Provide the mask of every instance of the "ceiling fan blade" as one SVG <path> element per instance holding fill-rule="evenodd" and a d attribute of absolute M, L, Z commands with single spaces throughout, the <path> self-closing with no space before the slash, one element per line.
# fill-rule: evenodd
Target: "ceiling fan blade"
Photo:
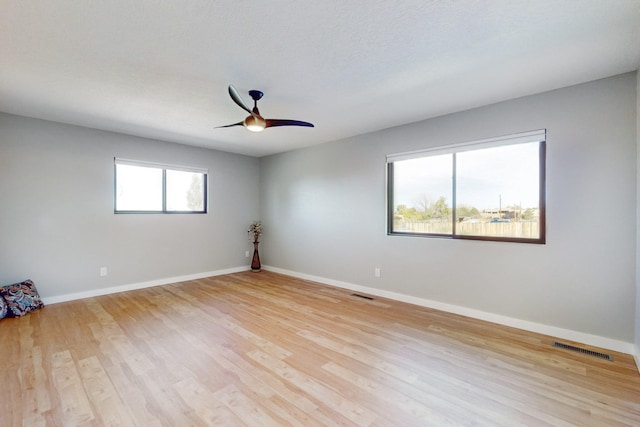
<path fill-rule="evenodd" d="M 224 128 L 238 126 L 243 126 L 245 122 L 241 121 L 240 122 L 232 124 L 221 126 L 214 127 L 217 128 Z"/>
<path fill-rule="evenodd" d="M 280 119 L 266 119 L 266 128 L 272 127 L 285 126 L 294 126 L 315 127 L 312 123 L 301 121 L 296 120 Z"/>
<path fill-rule="evenodd" d="M 255 114 L 247 105 L 244 100 L 238 92 L 233 85 L 229 85 L 228 90 L 229 93 L 232 99 L 236 104 L 249 113 L 254 116 L 255 116 Z"/>

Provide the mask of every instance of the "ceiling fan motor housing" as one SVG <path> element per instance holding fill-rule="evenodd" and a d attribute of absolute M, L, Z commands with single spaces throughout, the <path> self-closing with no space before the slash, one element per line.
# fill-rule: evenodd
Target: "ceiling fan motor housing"
<path fill-rule="evenodd" d="M 256 90 L 250 90 L 248 93 L 254 101 L 256 101 L 260 100 L 263 96 L 264 95 L 262 91 Z"/>

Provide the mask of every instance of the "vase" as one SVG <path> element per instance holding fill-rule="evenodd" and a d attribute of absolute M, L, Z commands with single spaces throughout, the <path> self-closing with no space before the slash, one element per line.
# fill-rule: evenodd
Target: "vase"
<path fill-rule="evenodd" d="M 251 265 L 251 271 L 256 272 L 260 272 L 261 270 L 261 265 L 259 256 L 258 247 L 259 242 L 255 241 L 253 243 L 254 246 L 254 250 Z"/>

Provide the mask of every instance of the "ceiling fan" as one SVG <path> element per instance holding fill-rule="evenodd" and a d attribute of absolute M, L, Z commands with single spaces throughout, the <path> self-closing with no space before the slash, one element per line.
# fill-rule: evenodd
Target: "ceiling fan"
<path fill-rule="evenodd" d="M 303 121 L 284 119 L 265 119 L 261 116 L 257 106 L 257 101 L 261 99 L 263 95 L 263 92 L 256 90 L 250 90 L 248 93 L 254 101 L 254 105 L 253 109 L 250 109 L 233 85 L 229 85 L 228 90 L 233 101 L 244 110 L 251 114 L 242 121 L 228 125 L 215 127 L 218 128 L 223 128 L 237 126 L 243 126 L 250 131 L 255 132 L 260 132 L 269 127 L 286 126 L 296 126 L 313 127 L 315 126 L 311 123 Z"/>

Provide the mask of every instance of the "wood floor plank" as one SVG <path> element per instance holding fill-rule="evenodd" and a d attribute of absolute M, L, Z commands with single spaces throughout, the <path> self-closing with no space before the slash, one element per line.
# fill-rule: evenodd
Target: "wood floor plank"
<path fill-rule="evenodd" d="M 95 416 L 92 409 L 82 384 L 81 380 L 70 351 L 66 350 L 61 352 L 55 353 L 51 356 L 52 370 L 51 374 L 53 378 L 55 388 L 60 398 L 62 420 L 65 425 L 72 425 L 76 426 L 85 425 L 89 425 L 89 421 L 94 420 Z"/>
<path fill-rule="evenodd" d="M 255 401 L 246 395 L 234 384 L 229 384 L 228 386 L 214 393 L 213 398 L 218 401 L 222 402 L 240 419 L 247 425 L 254 426 L 276 427 L 280 424 L 270 416 L 262 407 L 262 402 Z"/>
<path fill-rule="evenodd" d="M 23 405 L 23 423 L 32 426 L 43 426 L 47 424 L 43 414 L 52 409 L 51 397 L 49 393 L 50 388 L 47 383 L 45 369 L 43 365 L 42 352 L 39 346 L 21 349 L 25 355 L 20 372 L 20 384 L 23 400 L 26 404 Z"/>
<path fill-rule="evenodd" d="M 186 404 L 194 410 L 204 425 L 211 426 L 248 426 L 239 418 L 219 399 L 215 398 L 215 393 L 211 393 L 194 378 L 187 378 L 175 384 L 176 389 Z"/>
<path fill-rule="evenodd" d="M 350 420 L 356 425 L 361 426 L 369 426 L 376 417 L 374 414 L 355 402 L 350 401 L 342 395 L 331 388 L 319 382 L 312 377 L 301 372 L 290 366 L 284 362 L 263 352 L 256 350 L 248 355 L 266 368 L 327 406 L 332 410 Z"/>
<path fill-rule="evenodd" d="M 79 368 L 80 374 L 84 388 L 102 425 L 113 426 L 133 426 L 137 425 L 129 409 L 122 400 L 108 377 L 106 372 L 96 357 L 91 357 L 79 361 Z"/>
<path fill-rule="evenodd" d="M 145 354 L 138 350 L 137 346 L 133 345 L 130 337 L 126 334 L 118 323 L 97 303 L 92 303 L 90 306 L 93 312 L 100 320 L 99 326 L 92 323 L 94 336 L 98 341 L 102 340 L 105 345 L 107 339 L 111 344 L 112 348 L 117 351 L 121 359 L 125 361 L 133 372 L 138 375 L 153 369 L 153 365 Z"/>
<path fill-rule="evenodd" d="M 264 271 L 258 274 L 246 272 L 195 280 L 48 306 L 23 318 L 3 320 L 0 324 L 0 423 L 1 427 L 40 426 L 265 426 L 469 426 L 640 426 L 640 378 L 632 356 L 584 346 L 589 349 L 613 354 L 614 362 L 552 347 L 555 338 L 377 297 L 371 300 L 354 297 L 351 291 Z"/>
<path fill-rule="evenodd" d="M 167 426 L 160 417 L 159 413 L 155 411 L 158 406 L 149 395 L 150 393 L 138 384 L 135 378 L 131 376 L 130 372 L 124 369 L 126 364 L 122 363 L 110 364 L 101 363 L 121 399 L 126 405 L 134 419 L 135 425 L 145 427 L 156 427 Z"/>

